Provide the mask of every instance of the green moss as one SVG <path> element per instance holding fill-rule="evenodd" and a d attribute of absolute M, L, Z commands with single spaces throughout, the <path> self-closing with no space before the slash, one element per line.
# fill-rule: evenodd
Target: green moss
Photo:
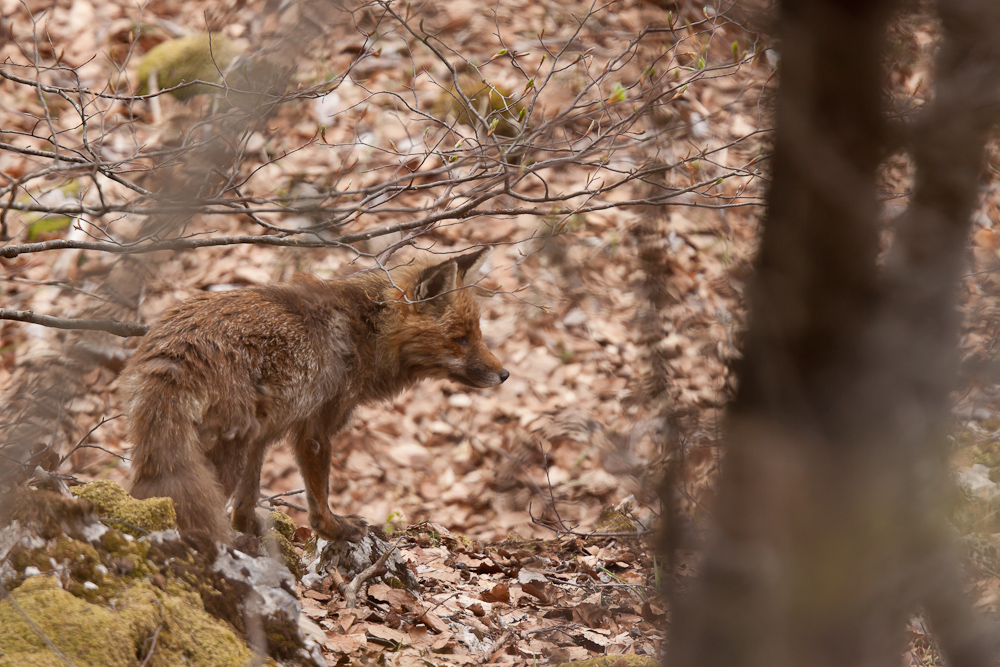
<path fill-rule="evenodd" d="M 525 538 L 515 531 L 512 531 L 500 544 L 503 546 L 537 548 L 537 545 L 535 541 Z"/>
<path fill-rule="evenodd" d="M 0 666 L 21 667 L 66 667 L 66 663 L 52 652 L 42 654 L 26 653 L 11 653 L 0 656 Z"/>
<path fill-rule="evenodd" d="M 85 532 L 96 524 L 92 507 L 97 507 L 100 513 L 123 514 L 132 521 L 154 527 L 135 513 L 135 502 L 117 485 L 105 482 L 78 489 L 79 501 L 44 492 L 28 492 L 0 509 L 7 519 L 18 518 L 53 533 L 40 548 L 15 547 L 8 555 L 8 563 L 20 573 L 29 565 L 56 576 L 16 577 L 11 584 L 13 599 L 70 660 L 79 667 L 128 665 L 134 667 L 149 656 L 148 667 L 235 667 L 248 664 L 254 655 L 239 636 L 242 626 L 242 597 L 232 587 L 215 589 L 208 565 L 214 552 L 193 552 L 183 541 L 166 541 L 154 547 L 144 540 L 130 540 L 112 528 L 91 544 L 57 532 L 66 527 Z M 9 601 L 0 602 L 0 667 L 65 665 L 64 661 L 52 650 Z M 206 594 L 217 607 L 220 599 L 232 606 L 233 625 L 206 611 Z M 159 589 L 146 580 L 151 573 L 157 573 Z M 149 654 L 152 636 L 157 636 L 155 652 Z M 170 520 L 173 516 L 172 505 L 168 503 Z M 275 532 L 271 533 L 276 539 L 286 539 Z"/>
<path fill-rule="evenodd" d="M 28 567 L 35 567 L 44 574 L 58 573 L 63 580 L 65 588 L 68 592 L 89 602 L 107 602 L 116 596 L 133 581 L 150 573 L 145 557 L 146 544 L 137 542 L 130 543 L 115 531 L 109 531 L 101 538 L 102 548 L 108 535 L 118 535 L 107 540 L 119 547 L 114 550 L 107 550 L 104 555 L 92 545 L 63 536 L 51 540 L 43 547 L 35 549 L 16 547 L 9 554 L 8 561 L 16 571 L 21 572 Z"/>
<path fill-rule="evenodd" d="M 127 628 L 122 625 L 114 613 L 75 597 L 60 587 L 56 578 L 39 576 L 28 579 L 11 595 L 26 615 L 31 618 L 49 640 L 78 666 L 109 667 L 132 667 L 135 663 L 135 652 Z M 64 664 L 7 599 L 0 604 L 0 666 L 9 667 L 32 664 Z"/>
<path fill-rule="evenodd" d="M 117 530 L 113 529 L 107 531 L 100 539 L 101 547 L 113 558 L 130 560 L 132 567 L 143 568 L 149 552 L 149 545 L 148 541 L 130 540 Z M 119 563 L 124 569 L 128 569 L 129 563 Z"/>
<path fill-rule="evenodd" d="M 21 572 L 28 567 L 34 567 L 43 572 L 47 572 L 52 569 L 52 565 L 44 549 L 32 550 L 26 550 L 15 546 L 8 554 L 7 562 L 17 571 Z"/>
<path fill-rule="evenodd" d="M 93 573 L 96 566 L 100 564 L 100 557 L 96 549 L 89 544 L 66 537 L 61 535 L 56 541 L 54 546 L 46 551 L 56 560 L 69 563 L 78 563 L 77 567 L 82 572 L 89 574 Z"/>
<path fill-rule="evenodd" d="M 168 589 L 169 595 L 158 596 L 168 622 L 163 631 L 164 653 L 151 660 L 150 667 L 170 667 L 181 664 L 194 665 L 201 667 L 239 667 L 250 663 L 253 653 L 225 624 L 205 612 L 199 596 L 178 585 L 170 585 Z"/>
<path fill-rule="evenodd" d="M 69 576 L 65 584 L 67 592 L 93 603 L 99 599 L 104 599 L 116 592 L 118 587 L 101 570 L 101 559 L 96 549 L 89 544 L 62 536 L 56 539 L 55 545 L 46 549 L 44 554 L 64 567 Z M 98 587 L 84 586 L 87 582 Z"/>
<path fill-rule="evenodd" d="M 166 594 L 143 581 L 124 590 L 111 609 L 86 602 L 60 587 L 56 577 L 31 577 L 11 594 L 21 608 L 59 649 L 80 667 L 134 667 L 139 659 L 147 656 L 151 645 L 150 638 L 157 634 L 156 648 L 148 664 L 152 667 L 171 667 L 182 664 L 194 667 L 236 667 L 250 663 L 253 654 L 228 626 L 206 613 L 198 595 L 175 583 L 169 586 Z M 0 667 L 65 664 L 47 645 L 8 600 L 0 603 Z"/>
<path fill-rule="evenodd" d="M 117 483 L 105 480 L 90 483 L 72 488 L 72 493 L 78 497 L 83 498 L 91 502 L 96 512 L 100 514 L 108 514 L 116 507 L 130 498 L 126 490 Z"/>
<path fill-rule="evenodd" d="M 406 534 L 417 539 L 423 546 L 439 546 L 444 542 L 444 538 L 440 533 L 433 529 L 425 523 L 421 523 L 410 526 L 405 530 Z"/>
<path fill-rule="evenodd" d="M 274 511 L 269 514 L 269 521 L 275 531 L 276 531 L 284 537 L 290 542 L 294 539 L 294 534 L 298 527 L 296 523 L 286 514 L 282 512 Z"/>
<path fill-rule="evenodd" d="M 612 507 L 608 507 L 603 510 L 599 516 L 596 527 L 596 531 L 600 533 L 625 533 L 636 532 L 637 529 L 633 522 L 622 512 Z"/>
<path fill-rule="evenodd" d="M 318 547 L 318 534 L 314 532 L 310 538 L 306 542 L 303 547 L 303 551 L 308 558 L 312 558 L 316 556 Z"/>
<path fill-rule="evenodd" d="M 291 572 L 299 580 L 303 574 L 298 553 L 293 546 L 292 541 L 297 526 L 292 519 L 282 512 L 270 512 L 268 523 L 270 528 L 264 537 L 264 543 L 268 553 L 279 555 L 281 561 Z"/>
<path fill-rule="evenodd" d="M 76 496 L 89 501 L 100 516 L 118 520 L 115 527 L 138 538 L 147 533 L 176 527 L 176 515 L 172 500 L 168 498 L 151 498 L 140 500 L 134 499 L 117 483 L 110 481 L 98 481 L 71 489 Z"/>
<path fill-rule="evenodd" d="M 119 598 L 114 601 L 114 608 L 123 624 L 127 629 L 130 638 L 134 646 L 141 646 L 155 633 L 157 628 L 164 624 L 164 615 L 158 598 L 162 593 L 147 582 L 141 581 L 125 590 Z"/>
<path fill-rule="evenodd" d="M 182 83 L 198 80 L 215 83 L 221 82 L 221 75 L 242 50 L 224 35 L 217 33 L 198 33 L 185 37 L 166 41 L 153 48 L 141 59 L 137 74 L 139 79 L 141 95 L 147 93 L 150 74 L 156 72 L 158 89 L 172 88 Z M 170 93 L 183 101 L 199 94 L 214 92 L 212 86 L 196 85 L 179 89 Z"/>

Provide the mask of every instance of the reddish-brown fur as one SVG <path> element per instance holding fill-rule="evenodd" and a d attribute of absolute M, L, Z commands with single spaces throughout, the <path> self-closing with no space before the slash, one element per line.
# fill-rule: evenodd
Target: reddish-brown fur
<path fill-rule="evenodd" d="M 311 526 L 327 539 L 354 539 L 364 529 L 330 511 L 327 500 L 333 435 L 343 428 L 357 406 L 391 398 L 423 377 L 446 377 L 477 388 L 499 385 L 509 375 L 481 339 L 478 308 L 469 289 L 462 289 L 464 279 L 478 269 L 487 251 L 481 250 L 436 264 L 414 263 L 387 272 L 375 269 L 330 282 L 306 276 L 290 284 L 202 294 L 176 305 L 151 328 L 123 371 L 121 389 L 129 414 L 128 429 L 133 444 L 131 493 L 139 498 L 166 496 L 174 499 L 182 531 L 204 530 L 217 539 L 231 538 L 224 508 L 227 498 L 234 497 L 232 526 L 243 533 L 259 531 L 255 512 L 262 464 L 268 446 L 289 434 L 305 484 Z"/>

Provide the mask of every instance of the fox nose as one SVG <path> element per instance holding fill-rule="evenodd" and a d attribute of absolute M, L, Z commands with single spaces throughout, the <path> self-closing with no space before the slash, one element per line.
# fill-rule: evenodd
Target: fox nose
<path fill-rule="evenodd" d="M 499 374 L 500 382 L 502 383 L 507 380 L 509 376 L 509 372 L 505 369 L 503 369 Z"/>

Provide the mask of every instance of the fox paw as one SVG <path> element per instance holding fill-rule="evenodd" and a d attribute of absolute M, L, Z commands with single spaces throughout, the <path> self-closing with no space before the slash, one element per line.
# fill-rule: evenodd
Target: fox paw
<path fill-rule="evenodd" d="M 234 512 L 232 519 L 232 528 L 239 533 L 260 537 L 264 534 L 265 523 L 255 512 Z"/>
<path fill-rule="evenodd" d="M 310 524 L 317 533 L 326 540 L 333 541 L 357 542 L 367 535 L 370 527 L 363 518 L 357 515 L 341 516 L 331 514 L 330 516 L 310 517 Z"/>

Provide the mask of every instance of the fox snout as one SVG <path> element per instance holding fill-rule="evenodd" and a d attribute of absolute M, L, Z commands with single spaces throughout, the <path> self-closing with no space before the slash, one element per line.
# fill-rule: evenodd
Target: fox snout
<path fill-rule="evenodd" d="M 498 372 L 489 372 L 478 375 L 475 379 L 471 378 L 461 378 L 460 381 L 464 384 L 478 388 L 487 388 L 496 386 L 504 382 L 509 377 L 509 373 L 506 369 L 502 369 Z"/>
<path fill-rule="evenodd" d="M 488 388 L 496 386 L 504 382 L 509 376 L 509 372 L 504 369 L 497 373 L 495 372 L 486 373 L 478 375 L 474 378 L 463 375 L 462 377 L 454 378 L 463 384 L 471 387 L 480 388 Z"/>
<path fill-rule="evenodd" d="M 463 358 L 459 358 L 451 370 L 451 375 L 453 379 L 469 386 L 480 388 L 487 388 L 497 386 L 505 381 L 510 375 L 491 351 L 480 341 Z"/>

